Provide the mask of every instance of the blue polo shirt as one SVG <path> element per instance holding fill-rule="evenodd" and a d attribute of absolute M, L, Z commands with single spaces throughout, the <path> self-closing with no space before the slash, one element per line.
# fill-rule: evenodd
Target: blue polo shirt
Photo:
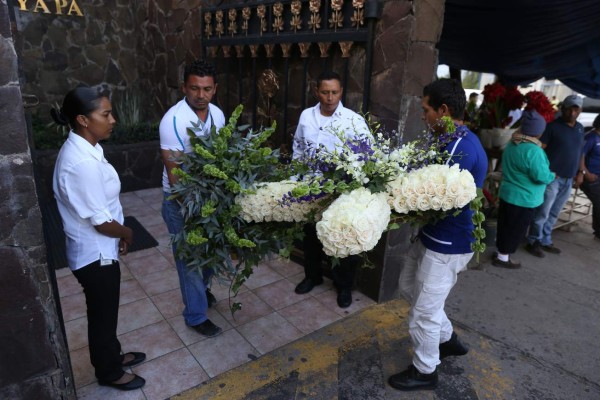
<path fill-rule="evenodd" d="M 584 129 L 582 125 L 578 122 L 572 127 L 568 125 L 562 118 L 559 118 L 548 124 L 540 140 L 540 141 L 546 145 L 545 150 L 550 163 L 550 170 L 555 172 L 556 176 L 562 178 L 573 178 L 577 173 L 583 145 Z"/>
<path fill-rule="evenodd" d="M 585 164 L 587 169 L 592 173 L 596 174 L 600 174 L 600 135 L 594 130 L 585 135 L 585 141 L 583 149 L 583 155 L 585 158 Z"/>
<path fill-rule="evenodd" d="M 434 224 L 425 225 L 420 232 L 420 239 L 426 248 L 442 254 L 459 254 L 472 253 L 471 244 L 474 240 L 472 233 L 474 226 L 472 220 L 472 213 L 470 205 L 466 205 L 457 216 L 450 215 Z M 449 165 L 458 164 L 462 170 L 467 170 L 473 175 L 476 186 L 481 189 L 487 173 L 488 163 L 486 154 L 478 137 L 469 131 L 458 143 L 451 159 Z M 451 152 L 458 139 L 447 144 L 445 149 Z"/>

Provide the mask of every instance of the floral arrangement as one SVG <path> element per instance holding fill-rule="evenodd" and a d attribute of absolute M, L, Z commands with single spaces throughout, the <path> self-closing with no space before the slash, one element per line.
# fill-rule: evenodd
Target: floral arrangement
<path fill-rule="evenodd" d="M 433 211 L 446 211 L 462 208 L 471 202 L 477 195 L 477 189 L 472 176 L 468 171 L 460 169 L 457 164 L 450 166 L 437 164 L 428 166 L 415 170 L 408 174 L 399 176 L 388 184 L 389 202 L 396 213 L 405 214 L 412 212 L 435 210 Z"/>
<path fill-rule="evenodd" d="M 237 126 L 237 121 L 244 107 L 238 106 L 225 126 L 217 131 L 214 127 L 208 135 L 197 137 L 194 133 L 195 128 L 188 129 L 194 151 L 181 157 L 182 168 L 172 171 L 180 178 L 173 188 L 173 198 L 180 202 L 185 223 L 184 231 L 173 238 L 183 259 L 190 260 L 188 267 L 197 269 L 212 268 L 217 276 L 232 281 L 232 293 L 237 293 L 238 289 L 251 274 L 254 266 L 275 251 L 289 257 L 294 241 L 302 237 L 302 228 L 300 224 L 277 222 L 263 222 L 259 224 L 245 219 L 242 215 L 243 207 L 235 201 L 241 195 L 253 193 L 258 183 L 280 181 L 290 175 L 279 161 L 279 152 L 262 146 L 275 130 L 275 125 L 258 131 L 248 130 L 248 126 Z M 241 306 L 236 302 L 231 308 L 235 311 Z"/>
<path fill-rule="evenodd" d="M 372 250 L 378 242 L 390 222 L 390 208 L 387 202 L 387 194 L 383 192 L 373 194 L 367 188 L 360 188 L 339 196 L 323 213 L 322 219 L 316 225 L 317 235 L 323 246 L 326 255 L 341 258 L 366 252 Z"/>
<path fill-rule="evenodd" d="M 552 122 L 554 119 L 555 110 L 550 101 L 544 93 L 539 91 L 532 91 L 525 94 L 525 101 L 526 103 L 525 110 L 534 110 L 538 112 L 545 119 L 546 123 Z"/>
<path fill-rule="evenodd" d="M 289 257 L 294 242 L 302 237 L 302 225 L 306 222 L 316 222 L 317 233 L 326 253 L 335 259 L 367 252 L 374 248 L 385 230 L 397 227 L 397 222 L 424 224 L 449 215 L 470 203 L 475 210 L 473 220 L 476 225 L 474 251 L 483 251 L 482 214 L 478 212 L 478 198 L 473 178 L 468 171 L 444 165 L 449 155 L 442 148 L 451 141 L 466 134 L 466 128 L 455 124 L 447 116 L 439 122 L 445 125 L 443 135 L 428 134 L 412 142 L 396 146 L 375 126 L 367 133 L 347 139 L 343 132 L 335 132 L 342 145 L 329 152 L 323 148 L 313 149 L 305 159 L 295 160 L 288 166 L 279 163 L 279 152 L 263 146 L 274 130 L 274 126 L 255 132 L 236 123 L 243 109 L 238 106 L 226 126 L 218 130 L 214 129 L 206 136 L 196 137 L 193 128 L 189 129 L 194 152 L 182 156 L 182 168 L 173 170 L 180 180 L 173 187 L 173 196 L 181 203 L 185 224 L 184 232 L 173 237 L 181 256 L 189 261 L 189 268 L 212 268 L 218 277 L 231 280 L 234 295 L 252 273 L 253 267 L 273 252 Z M 231 306 L 233 311 L 240 308 L 239 302 Z"/>
<path fill-rule="evenodd" d="M 510 125 L 513 121 L 509 114 L 511 110 L 522 108 L 525 99 L 515 86 L 505 86 L 498 82 L 485 85 L 483 91 L 484 99 L 481 108 L 481 128 L 504 128 Z"/>
<path fill-rule="evenodd" d="M 273 221 L 282 222 L 305 222 L 309 219 L 309 215 L 320 207 L 317 201 L 312 201 L 300 202 L 298 201 L 285 203 L 281 200 L 298 186 L 298 182 L 287 180 L 279 182 L 258 183 L 256 191 L 239 195 L 235 200 L 236 204 L 239 204 L 241 208 L 240 216 L 246 221 L 251 222 L 269 222 Z"/>

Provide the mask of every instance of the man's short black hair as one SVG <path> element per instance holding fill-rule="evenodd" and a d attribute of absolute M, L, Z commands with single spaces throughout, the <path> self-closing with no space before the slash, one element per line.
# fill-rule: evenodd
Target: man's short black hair
<path fill-rule="evenodd" d="M 322 81 L 327 80 L 337 80 L 340 84 L 341 85 L 342 83 L 340 75 L 333 71 L 323 71 L 317 78 L 317 88 L 319 87 Z"/>
<path fill-rule="evenodd" d="M 194 61 L 190 64 L 185 66 L 184 73 L 184 84 L 190 75 L 195 75 L 201 77 L 212 77 L 215 83 L 217 82 L 216 70 L 213 64 L 207 62 L 201 59 L 199 59 Z"/>
<path fill-rule="evenodd" d="M 478 93 L 474 92 L 473 92 L 469 95 L 469 99 L 476 97 L 480 96 L 479 95 Z"/>
<path fill-rule="evenodd" d="M 424 87 L 423 92 L 423 96 L 429 96 L 428 103 L 432 108 L 437 110 L 444 104 L 446 104 L 449 110 L 451 117 L 455 119 L 462 120 L 464 116 L 464 111 L 466 104 L 466 95 L 460 81 L 455 79 L 439 79 Z"/>

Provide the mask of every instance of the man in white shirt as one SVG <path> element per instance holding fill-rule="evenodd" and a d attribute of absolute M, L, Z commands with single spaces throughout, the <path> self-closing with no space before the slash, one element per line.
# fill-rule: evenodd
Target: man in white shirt
<path fill-rule="evenodd" d="M 188 153 L 192 152 L 188 128 L 192 128 L 197 137 L 208 134 L 213 125 L 218 129 L 225 125 L 225 118 L 223 112 L 216 106 L 210 103 L 217 90 L 216 73 L 214 66 L 201 60 L 197 60 L 185 67 L 182 91 L 186 97 L 169 109 L 162 119 L 159 127 L 161 152 L 164 165 L 163 180 L 164 199 L 161 213 L 171 235 L 182 232 L 184 224 L 180 204 L 175 200 L 167 199 L 171 194 L 171 186 L 177 182 L 178 177 L 172 174 L 172 169 L 181 166 L 178 157 L 183 153 Z M 211 322 L 207 317 L 207 309 L 216 301 L 207 286 L 212 273 L 212 269 L 205 269 L 201 275 L 197 270 L 188 268 L 186 261 L 178 258 L 176 246 L 172 246 L 179 278 L 182 297 L 184 305 L 183 316 L 186 324 L 202 335 L 210 337 L 218 335 L 223 330 Z"/>
<path fill-rule="evenodd" d="M 327 151 L 332 151 L 337 147 L 342 145 L 342 140 L 335 134 L 342 131 L 347 138 L 361 135 L 370 136 L 370 132 L 363 118 L 353 111 L 342 106 L 341 99 L 343 91 L 340 77 L 337 73 L 329 71 L 321 74 L 317 79 L 316 94 L 319 102 L 316 106 L 306 109 L 302 112 L 293 142 L 293 159 L 300 160 L 308 156 L 312 156 L 317 149 L 321 148 Z M 294 288 L 297 294 L 309 293 L 315 286 L 323 283 L 321 265 L 324 254 L 322 245 L 318 239 L 314 224 L 307 224 L 304 228 L 304 260 L 305 278 Z M 352 304 L 351 288 L 354 282 L 355 270 L 361 259 L 356 256 L 350 256 L 341 260 L 340 265 L 332 268 L 332 275 L 333 281 L 338 291 L 337 301 L 339 308 L 346 308 Z"/>

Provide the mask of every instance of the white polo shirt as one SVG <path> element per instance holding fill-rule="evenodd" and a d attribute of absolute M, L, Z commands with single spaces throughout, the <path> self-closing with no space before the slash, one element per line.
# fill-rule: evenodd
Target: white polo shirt
<path fill-rule="evenodd" d="M 66 247 L 69 266 L 73 271 L 100 259 L 118 260 L 118 245 L 119 239 L 109 237 L 98 232 L 94 227 L 113 220 L 123 224 L 124 220 L 122 208 L 119 199 L 121 185 L 117 172 L 110 163 L 104 158 L 103 149 L 99 144 L 93 146 L 81 136 L 71 131 L 66 142 L 62 146 L 57 159 L 53 179 L 53 189 L 66 236 Z"/>
<path fill-rule="evenodd" d="M 302 113 L 294 136 L 293 145 L 293 159 L 301 158 L 320 146 L 324 146 L 328 151 L 332 151 L 337 147 L 341 146 L 342 142 L 334 132 L 343 131 L 346 138 L 351 138 L 360 135 L 371 137 L 370 132 L 363 118 L 358 114 L 346 108 L 340 103 L 330 118 L 321 115 L 319 102 L 315 107 L 305 109 Z"/>
<path fill-rule="evenodd" d="M 209 102 L 209 112 L 205 124 L 200 120 L 195 112 L 188 104 L 184 98 L 168 110 L 161 120 L 159 127 L 160 137 L 160 146 L 162 150 L 170 150 L 188 153 L 193 151 L 190 140 L 189 134 L 187 128 L 192 128 L 194 124 L 200 128 L 195 132 L 196 136 L 203 136 L 209 133 L 213 125 L 218 129 L 222 128 L 225 124 L 225 117 L 222 111 L 216 106 Z M 169 193 L 170 189 L 166 168 L 163 168 L 163 190 Z"/>

